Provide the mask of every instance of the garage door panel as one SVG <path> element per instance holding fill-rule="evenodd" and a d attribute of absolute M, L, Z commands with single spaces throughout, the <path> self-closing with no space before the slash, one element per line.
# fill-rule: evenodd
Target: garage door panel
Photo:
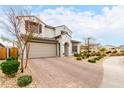
<path fill-rule="evenodd" d="M 33 58 L 44 57 L 55 57 L 56 55 L 56 44 L 52 44 L 42 43 L 30 43 L 30 49 L 29 54 L 29 58 Z"/>

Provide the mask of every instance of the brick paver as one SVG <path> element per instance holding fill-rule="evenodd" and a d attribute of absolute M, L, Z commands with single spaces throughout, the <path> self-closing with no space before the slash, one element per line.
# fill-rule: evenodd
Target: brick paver
<path fill-rule="evenodd" d="M 53 58 L 35 59 L 31 59 L 29 63 L 29 67 L 31 70 L 34 76 L 37 80 L 39 83 L 39 87 L 54 88 L 66 88 L 71 87 L 75 88 L 82 87 L 99 87 L 100 84 L 102 80 L 103 74 L 103 72 L 102 63 L 98 63 L 94 64 L 81 61 L 77 61 L 70 57 L 65 57 L 63 58 Z"/>

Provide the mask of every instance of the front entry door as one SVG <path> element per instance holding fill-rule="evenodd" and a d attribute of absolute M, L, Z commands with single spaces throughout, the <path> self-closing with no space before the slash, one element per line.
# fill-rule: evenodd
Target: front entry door
<path fill-rule="evenodd" d="M 64 45 L 64 55 L 67 56 L 69 55 L 69 45 L 70 44 L 66 43 Z"/>

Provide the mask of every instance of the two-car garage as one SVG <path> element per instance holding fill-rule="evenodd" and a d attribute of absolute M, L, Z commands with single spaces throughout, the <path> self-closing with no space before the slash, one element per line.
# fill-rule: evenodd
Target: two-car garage
<path fill-rule="evenodd" d="M 48 42 L 49 41 L 45 42 L 38 42 L 34 41 L 36 42 L 32 41 L 34 42 L 30 42 L 30 47 L 29 54 L 29 58 L 36 58 L 49 57 L 56 57 L 57 55 L 57 43 L 55 42 L 50 41 Z"/>

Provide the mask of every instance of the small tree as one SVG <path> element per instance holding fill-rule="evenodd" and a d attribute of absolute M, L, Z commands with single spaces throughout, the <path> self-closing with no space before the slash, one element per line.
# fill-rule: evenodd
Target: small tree
<path fill-rule="evenodd" d="M 93 41 L 95 40 L 91 37 L 88 37 L 84 39 L 85 45 L 83 46 L 87 53 L 87 57 L 91 56 L 90 55 L 91 42 L 91 39 Z"/>
<path fill-rule="evenodd" d="M 28 53 L 29 55 L 28 51 L 29 53 L 29 49 L 28 49 L 30 45 L 29 46 L 28 41 L 30 41 L 33 35 L 33 33 L 31 29 L 34 27 L 31 27 L 29 23 L 27 24 L 29 25 L 27 25 L 29 29 L 27 30 L 22 34 L 21 31 L 21 25 L 22 25 L 25 23 L 21 21 L 29 20 L 30 22 L 31 18 L 31 13 L 29 9 L 15 7 L 11 7 L 9 8 L 8 9 L 8 10 L 4 12 L 5 16 L 5 19 L 1 21 L 0 21 L 6 30 L 7 32 L 11 32 L 11 33 L 17 40 L 17 44 L 20 52 L 21 64 L 21 72 L 25 71 L 24 70 L 24 52 L 26 49 L 26 56 L 27 54 L 26 59 L 26 63 L 25 67 L 27 67 Z M 22 16 L 27 16 L 26 19 Z"/>

